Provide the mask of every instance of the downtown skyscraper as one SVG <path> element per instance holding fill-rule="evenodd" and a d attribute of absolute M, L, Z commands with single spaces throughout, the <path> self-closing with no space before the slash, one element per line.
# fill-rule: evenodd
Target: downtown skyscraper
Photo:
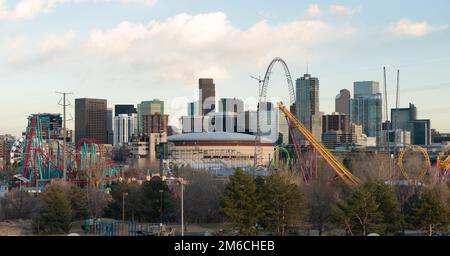
<path fill-rule="evenodd" d="M 369 137 L 375 137 L 379 144 L 380 137 L 380 133 L 382 129 L 382 94 L 380 93 L 379 82 L 373 81 L 359 81 L 354 83 L 354 99 L 351 100 L 351 111 L 350 116 L 351 122 L 358 125 L 362 125 L 363 132 Z"/>
<path fill-rule="evenodd" d="M 75 143 L 77 143 L 84 138 L 92 140 L 99 144 L 107 144 L 107 100 L 103 99 L 97 99 L 81 98 L 79 99 L 75 99 Z"/>
<path fill-rule="evenodd" d="M 321 140 L 321 126 L 322 120 L 321 115 L 319 111 L 319 79 L 308 74 L 304 74 L 304 76 L 296 80 L 296 101 L 295 105 L 296 109 L 295 113 L 298 118 L 305 126 L 308 130 L 312 132 L 315 137 L 319 140 Z"/>

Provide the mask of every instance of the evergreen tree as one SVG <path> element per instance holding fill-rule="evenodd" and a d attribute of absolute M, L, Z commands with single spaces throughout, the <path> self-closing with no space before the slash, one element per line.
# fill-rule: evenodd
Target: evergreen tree
<path fill-rule="evenodd" d="M 261 210 L 261 205 L 258 199 L 257 188 L 253 179 L 250 175 L 244 174 L 242 170 L 237 169 L 234 174 L 229 177 L 229 181 L 225 188 L 224 195 L 221 201 L 221 211 L 230 223 L 232 228 L 238 230 L 240 235 L 250 235 L 258 233 L 255 227 L 260 216 Z"/>
<path fill-rule="evenodd" d="M 71 226 L 72 212 L 70 202 L 67 198 L 64 190 L 61 186 L 57 185 L 51 185 L 42 194 L 40 198 L 40 202 L 38 216 L 34 221 L 33 226 L 36 231 L 40 233 L 47 233 L 51 234 L 56 233 L 65 233 L 69 232 Z"/>
<path fill-rule="evenodd" d="M 286 235 L 286 229 L 294 229 L 299 227 L 303 224 L 308 211 L 304 194 L 301 191 L 297 184 L 293 183 L 293 179 L 285 172 L 278 172 L 268 178 L 266 184 L 265 182 L 263 197 L 263 211 L 265 215 L 263 218 L 267 224 L 269 230 L 273 231 L 280 235 Z"/>
<path fill-rule="evenodd" d="M 427 235 L 431 236 L 435 233 L 439 231 L 448 232 L 448 226 L 450 223 L 449 214 L 444 204 L 439 197 L 439 194 L 432 190 L 426 190 L 420 194 L 415 194 L 408 200 L 406 208 L 406 221 L 411 227 L 419 229 L 425 231 Z"/>
<path fill-rule="evenodd" d="M 138 210 L 140 215 L 140 219 L 144 221 L 153 222 L 160 222 L 162 216 L 162 221 L 174 220 L 174 200 L 173 196 L 166 183 L 158 179 L 154 179 L 150 181 L 143 184 L 140 191 L 142 196 L 138 206 Z"/>
<path fill-rule="evenodd" d="M 73 214 L 73 220 L 83 220 L 87 218 L 88 216 L 88 211 L 87 200 L 86 195 L 83 190 L 75 187 L 73 187 L 68 190 L 67 195 Z"/>
<path fill-rule="evenodd" d="M 383 214 L 375 197 L 367 186 L 363 186 L 354 192 L 351 198 L 346 201 L 338 203 L 336 207 L 333 208 L 332 215 L 333 222 L 338 226 L 344 229 L 349 235 L 359 235 L 366 236 L 371 233 L 382 233 L 386 230 L 386 226 L 384 223 Z"/>
<path fill-rule="evenodd" d="M 375 181 L 367 181 L 364 185 L 370 192 L 374 196 L 377 203 L 382 214 L 386 229 L 383 234 L 389 235 L 393 235 L 397 234 L 401 229 L 402 221 L 402 217 L 399 204 L 394 191 L 391 187 L 380 180 Z"/>

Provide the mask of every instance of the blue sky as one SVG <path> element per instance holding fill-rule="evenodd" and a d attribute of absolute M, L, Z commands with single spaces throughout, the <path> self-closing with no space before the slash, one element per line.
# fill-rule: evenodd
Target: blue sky
<path fill-rule="evenodd" d="M 406 107 L 409 101 L 417 105 L 420 118 L 431 118 L 433 128 L 450 133 L 448 96 L 450 92 L 450 20 L 448 13 L 450 2 L 446 1 L 346 1 L 195 0 L 0 0 L 0 100 L 2 108 L 0 115 L 0 133 L 20 134 L 25 128 L 27 115 L 38 112 L 61 112 L 58 103 L 59 97 L 54 91 L 69 91 L 75 93 L 74 97 L 107 98 L 109 107 L 119 103 L 134 103 L 155 98 L 165 100 L 171 124 L 178 125 L 178 117 L 186 112 L 185 102 L 196 98 L 197 78 L 202 77 L 215 77 L 217 97 L 241 97 L 250 101 L 256 97 L 257 83 L 248 75 L 263 75 L 271 59 L 277 56 L 287 60 L 293 79 L 301 76 L 309 63 L 309 72 L 320 79 L 320 110 L 329 113 L 334 111 L 334 96 L 343 88 L 353 90 L 352 82 L 360 80 L 374 80 L 382 82 L 382 66 L 387 66 L 389 107 L 394 107 L 395 75 L 398 68 L 401 73 L 401 105 Z M 276 66 L 267 95 L 287 102 L 288 92 L 281 67 Z"/>

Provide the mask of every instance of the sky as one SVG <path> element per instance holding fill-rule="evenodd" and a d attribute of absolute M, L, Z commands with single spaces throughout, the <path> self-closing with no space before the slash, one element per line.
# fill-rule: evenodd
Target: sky
<path fill-rule="evenodd" d="M 365 1 L 209 0 L 0 0 L 0 129 L 0 133 L 18 135 L 26 128 L 28 114 L 46 112 L 61 113 L 60 98 L 56 91 L 74 92 L 68 99 L 73 103 L 75 98 L 107 98 L 109 107 L 119 104 L 136 104 L 142 101 L 157 98 L 165 101 L 166 112 L 170 115 L 170 124 L 179 126 L 179 117 L 187 112 L 186 103 L 197 99 L 198 77 L 213 77 L 216 85 L 216 97 L 242 97 L 251 107 L 257 96 L 258 82 L 248 76 L 263 76 L 268 65 L 273 58 L 280 57 L 286 61 L 294 81 L 305 73 L 308 64 L 310 74 L 320 79 L 320 110 L 326 113 L 334 112 L 334 99 L 339 90 L 345 88 L 353 92 L 353 81 L 374 80 L 383 84 L 383 65 L 387 68 L 388 108 L 395 107 L 396 71 L 400 69 L 400 107 L 407 107 L 410 101 L 418 107 L 419 118 L 431 118 L 432 127 L 442 132 L 450 132 L 450 106 L 448 102 L 450 93 L 450 2 L 446 0 L 416 1 L 397 0 Z M 273 71 L 268 91 L 268 99 L 288 101 L 289 94 L 282 66 L 276 65 Z M 74 109 L 71 105 L 68 110 L 73 117 Z M 72 129 L 74 121 L 67 123 Z"/>

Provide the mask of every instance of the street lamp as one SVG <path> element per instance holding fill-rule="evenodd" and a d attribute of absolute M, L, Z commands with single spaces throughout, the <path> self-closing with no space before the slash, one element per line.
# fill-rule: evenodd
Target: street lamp
<path fill-rule="evenodd" d="M 125 216 L 125 196 L 128 196 L 128 193 L 127 192 L 123 192 L 122 195 L 122 233 L 124 236 L 125 231 L 124 233 Z"/>
<path fill-rule="evenodd" d="M 172 178 L 170 179 L 177 180 L 179 184 L 180 182 L 181 188 L 181 236 L 184 236 L 184 182 L 185 182 L 183 178 L 179 177 L 180 178 Z"/>

